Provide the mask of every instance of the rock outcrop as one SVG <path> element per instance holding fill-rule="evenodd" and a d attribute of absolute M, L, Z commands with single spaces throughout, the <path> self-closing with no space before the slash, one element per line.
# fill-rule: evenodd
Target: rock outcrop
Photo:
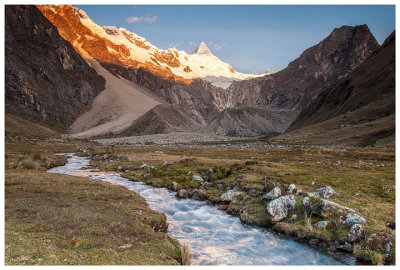
<path fill-rule="evenodd" d="M 90 106 L 94 99 L 104 88 L 105 81 L 103 77 L 99 76 L 74 49 L 71 45 L 60 36 L 56 27 L 48 21 L 35 6 L 24 6 L 6 5 L 5 10 L 5 111 L 17 115 L 31 121 L 44 121 L 54 124 L 71 124 L 85 106 Z"/>
<path fill-rule="evenodd" d="M 284 132 L 288 128 L 290 124 L 298 115 L 298 111 L 290 110 L 271 110 L 249 107 L 240 107 L 236 108 L 228 108 L 223 111 L 205 128 L 205 132 L 211 132 L 219 135 L 247 137 L 262 136 L 273 136 Z"/>

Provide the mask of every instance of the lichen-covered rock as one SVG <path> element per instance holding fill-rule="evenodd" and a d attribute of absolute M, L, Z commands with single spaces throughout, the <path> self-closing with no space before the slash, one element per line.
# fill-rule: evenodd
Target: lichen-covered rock
<path fill-rule="evenodd" d="M 293 194 L 293 193 L 295 190 L 296 189 L 296 185 L 295 184 L 291 184 L 287 187 L 287 191 L 289 194 Z"/>
<path fill-rule="evenodd" d="M 201 176 L 197 175 L 193 175 L 192 177 L 192 181 L 196 180 L 199 181 L 204 181 L 204 180 Z"/>
<path fill-rule="evenodd" d="M 281 189 L 278 187 L 276 187 L 271 190 L 271 191 L 267 193 L 263 196 L 262 197 L 262 201 L 269 201 L 277 198 L 281 196 Z"/>
<path fill-rule="evenodd" d="M 319 188 L 316 190 L 318 192 L 320 197 L 327 198 L 329 198 L 335 194 L 336 194 L 336 193 L 332 187 L 330 186 L 327 186 Z"/>
<path fill-rule="evenodd" d="M 362 237 L 364 233 L 364 229 L 362 225 L 358 224 L 353 224 L 355 225 L 352 225 L 348 234 L 347 235 L 347 241 L 350 242 L 354 242 L 359 241 Z"/>
<path fill-rule="evenodd" d="M 228 191 L 221 195 L 220 199 L 223 201 L 228 202 L 235 202 L 236 198 L 242 194 L 242 192 L 232 190 L 228 190 Z"/>
<path fill-rule="evenodd" d="M 290 210 L 294 210 L 295 208 L 295 199 L 294 195 L 286 195 L 273 200 L 267 203 L 266 208 L 268 213 L 270 217 L 271 222 L 275 223 L 280 221 L 287 217 Z"/>
<path fill-rule="evenodd" d="M 311 214 L 315 214 L 322 217 L 327 217 L 331 215 L 333 211 L 337 211 L 342 213 L 355 212 L 354 210 L 347 207 L 342 206 L 338 204 L 327 200 L 316 198 L 305 197 L 302 199 L 302 203 L 306 212 Z"/>
<path fill-rule="evenodd" d="M 308 192 L 307 195 L 309 197 L 319 198 L 320 196 L 318 192 Z"/>
<path fill-rule="evenodd" d="M 339 222 L 348 227 L 350 227 L 354 225 L 355 224 L 365 224 L 366 222 L 365 218 L 364 218 L 357 214 L 351 213 L 349 213 L 345 215 L 340 217 L 339 220 Z"/>
<path fill-rule="evenodd" d="M 319 221 L 315 223 L 314 226 L 321 228 L 324 228 L 325 229 L 330 222 L 328 221 Z"/>

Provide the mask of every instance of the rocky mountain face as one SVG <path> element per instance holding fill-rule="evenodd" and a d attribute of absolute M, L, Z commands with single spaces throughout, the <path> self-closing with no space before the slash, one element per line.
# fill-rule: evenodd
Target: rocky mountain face
<path fill-rule="evenodd" d="M 363 146 L 377 145 L 394 147 L 395 137 L 395 31 L 386 40 L 381 47 L 374 52 L 369 58 L 348 75 L 340 80 L 334 85 L 324 90 L 313 102 L 303 109 L 298 117 L 291 125 L 285 134 L 280 135 L 273 140 L 284 144 L 289 141 L 293 143 L 336 144 Z"/>
<path fill-rule="evenodd" d="M 182 83 L 162 78 L 151 72 L 143 68 L 133 69 L 118 65 L 103 63 L 102 65 L 113 74 L 124 78 L 146 88 L 166 102 L 173 105 L 177 105 L 198 123 L 205 125 L 217 116 L 221 109 L 218 102 L 215 97 L 223 96 L 225 94 L 223 89 L 214 86 L 210 83 L 199 79 L 193 81 L 189 84 Z"/>
<path fill-rule="evenodd" d="M 247 107 L 243 107 L 239 108 L 228 108 L 223 111 L 205 128 L 204 132 L 220 135 L 224 135 L 236 137 L 274 136 L 283 133 L 289 126 L 292 121 L 297 117 L 299 111 L 289 110 L 268 110 L 259 108 Z"/>
<path fill-rule="evenodd" d="M 330 35 L 318 44 L 304 51 L 298 58 L 293 61 L 284 69 L 276 73 L 259 78 L 235 82 L 227 89 L 228 93 L 225 107 L 250 106 L 274 109 L 299 109 L 303 108 L 307 105 L 324 89 L 334 84 L 337 80 L 342 78 L 361 63 L 379 47 L 377 42 L 366 25 L 356 26 L 357 27 L 345 26 L 334 29 Z"/>
<path fill-rule="evenodd" d="M 160 134 L 176 132 L 192 132 L 201 130 L 202 126 L 192 118 L 186 115 L 185 111 L 178 106 L 171 105 L 167 104 L 160 104 L 148 112 L 137 119 L 131 126 L 120 133 L 116 136 L 132 136 L 139 135 L 156 134 Z"/>
<path fill-rule="evenodd" d="M 349 117 L 352 111 L 362 108 L 369 113 L 364 113 L 363 119 L 358 119 L 359 122 L 364 121 L 372 121 L 379 118 L 386 117 L 395 113 L 395 32 L 393 32 L 386 40 L 381 47 L 377 50 L 363 63 L 347 76 L 325 90 L 308 106 L 302 110 L 298 118 L 293 122 L 288 131 L 294 130 L 321 122 L 348 113 Z M 384 102 L 385 106 L 379 106 L 380 110 L 370 111 L 368 109 L 374 106 L 368 104 L 376 104 Z"/>
<path fill-rule="evenodd" d="M 57 28 L 49 22 L 35 6 L 20 6 L 6 5 L 5 10 L 5 111 L 32 121 L 44 120 L 50 123 L 70 125 L 77 116 L 83 107 L 91 104 L 93 100 L 104 88 L 105 79 L 98 75 L 74 49 L 69 42 L 65 41 L 59 34 Z"/>

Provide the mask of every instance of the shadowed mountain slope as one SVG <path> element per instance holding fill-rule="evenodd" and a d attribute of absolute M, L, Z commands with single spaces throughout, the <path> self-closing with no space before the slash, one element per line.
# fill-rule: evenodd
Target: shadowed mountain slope
<path fill-rule="evenodd" d="M 49 22 L 35 6 L 22 6 L 6 5 L 5 10 L 5 111 L 20 116 L 31 121 L 45 121 L 55 124 L 71 124 L 84 107 L 91 104 L 93 100 L 104 88 L 105 79 L 98 75 L 74 49 L 71 45 L 60 36 L 56 27 Z"/>
<path fill-rule="evenodd" d="M 394 146 L 395 118 L 395 31 L 386 40 L 381 47 L 374 52 L 368 59 L 347 76 L 339 81 L 333 86 L 326 89 L 308 106 L 302 110 L 298 117 L 292 124 L 286 133 L 276 139 L 286 139 L 291 140 L 295 137 L 299 140 L 309 139 L 313 136 L 318 135 L 317 141 L 333 142 L 345 144 L 366 145 L 372 145 L 388 137 L 393 137 L 386 142 Z M 308 130 L 313 132 L 304 132 Z"/>

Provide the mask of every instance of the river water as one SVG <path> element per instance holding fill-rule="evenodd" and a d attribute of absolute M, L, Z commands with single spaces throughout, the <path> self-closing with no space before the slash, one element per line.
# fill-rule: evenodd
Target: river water
<path fill-rule="evenodd" d="M 134 182 L 122 177 L 118 174 L 105 172 L 94 172 L 90 169 L 82 170 L 82 167 L 89 166 L 89 158 L 75 156 L 69 153 L 68 163 L 64 166 L 53 168 L 47 172 L 81 176 L 86 176 L 113 184 L 123 186 L 132 191 L 139 193 L 148 203 L 153 210 L 163 213 L 167 216 L 168 227 L 167 234 L 183 243 L 188 243 L 193 257 L 192 264 L 197 265 L 211 264 L 244 265 L 341 265 L 342 263 L 322 252 L 290 239 L 280 237 L 268 229 L 242 224 L 239 218 L 231 216 L 213 206 L 206 205 L 205 201 L 198 201 L 190 199 L 179 199 L 175 196 L 175 192 L 170 191 L 165 188 L 157 188 L 138 182 Z M 345 263 L 355 263 L 350 260 Z"/>

